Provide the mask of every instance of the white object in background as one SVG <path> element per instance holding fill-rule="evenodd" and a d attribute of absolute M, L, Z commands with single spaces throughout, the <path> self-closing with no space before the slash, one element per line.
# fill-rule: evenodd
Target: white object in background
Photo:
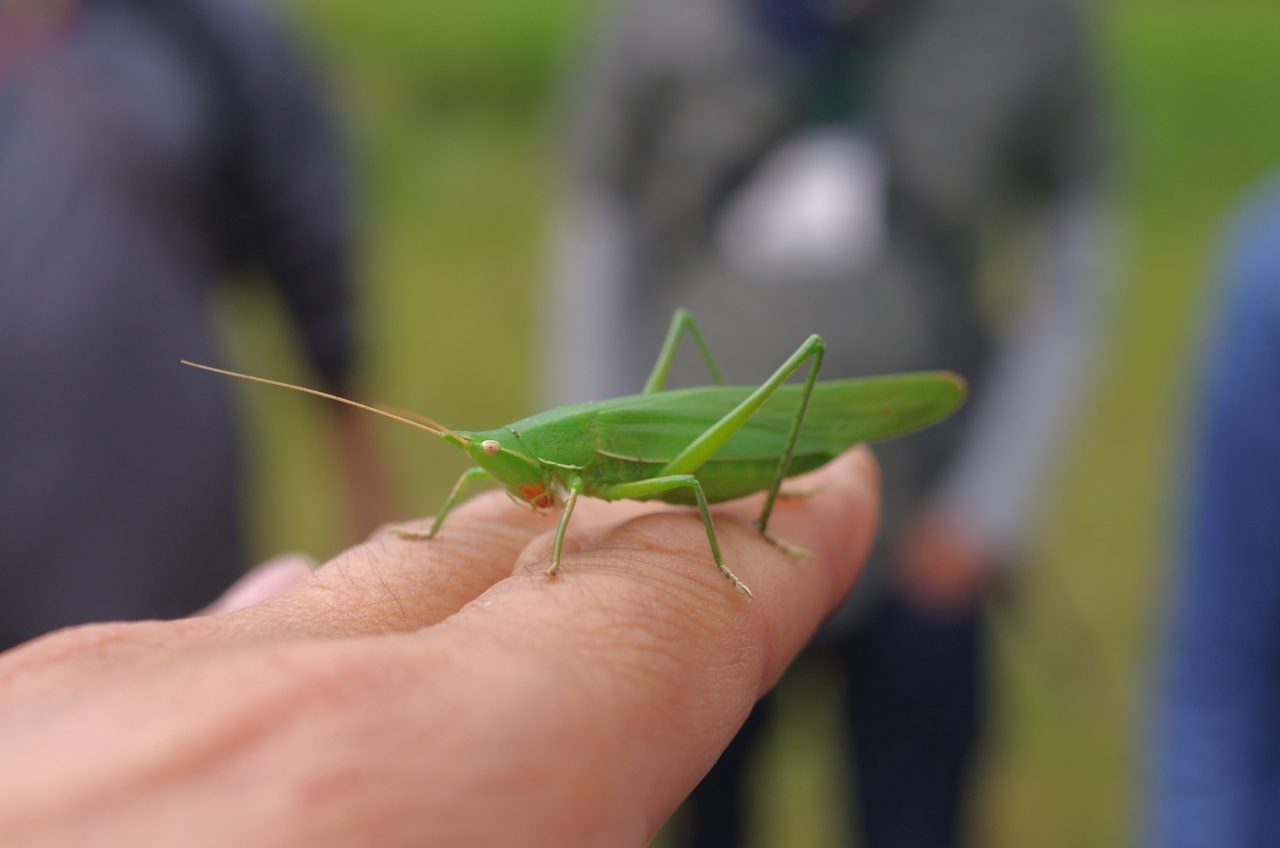
<path fill-rule="evenodd" d="M 739 276 L 754 282 L 798 283 L 850 278 L 867 269 L 882 249 L 886 226 L 885 176 L 880 158 L 868 138 L 849 130 L 826 129 L 802 134 L 769 156 L 758 168 L 755 175 L 729 204 L 718 225 L 717 246 L 728 265 Z"/>

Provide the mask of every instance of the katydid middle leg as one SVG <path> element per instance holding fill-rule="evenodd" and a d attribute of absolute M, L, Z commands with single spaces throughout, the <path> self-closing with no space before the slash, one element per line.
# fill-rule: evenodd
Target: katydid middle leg
<path fill-rule="evenodd" d="M 693 490 L 714 560 L 721 573 L 743 594 L 752 598 L 752 592 L 726 565 L 719 546 L 708 504 L 700 482 L 693 474 L 680 474 L 655 477 L 644 480 L 606 486 L 597 491 L 596 495 L 606 500 L 649 498 L 677 488 L 689 488 Z"/>
<path fill-rule="evenodd" d="M 683 332 L 687 331 L 697 346 L 715 383 L 722 386 L 725 382 L 723 375 L 711 353 L 708 345 L 691 313 L 687 309 L 679 308 L 675 312 L 654 367 L 642 390 L 643 395 L 664 390 Z"/>

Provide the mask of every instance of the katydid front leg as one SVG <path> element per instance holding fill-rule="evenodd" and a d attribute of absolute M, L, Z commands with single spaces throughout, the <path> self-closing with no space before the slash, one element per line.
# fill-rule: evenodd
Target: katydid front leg
<path fill-rule="evenodd" d="M 486 479 L 490 476 L 482 467 L 477 466 L 464 471 L 456 481 L 444 504 L 439 511 L 430 529 L 425 533 L 400 529 L 394 531 L 401 539 L 413 541 L 423 541 L 432 539 L 439 531 L 445 518 L 455 506 L 465 485 L 472 480 Z"/>
<path fill-rule="evenodd" d="M 585 486 L 581 477 L 572 477 L 567 482 L 568 493 L 565 499 L 561 518 L 554 541 L 551 562 L 546 571 L 547 577 L 555 577 L 559 567 L 565 535 L 578 498 Z"/>

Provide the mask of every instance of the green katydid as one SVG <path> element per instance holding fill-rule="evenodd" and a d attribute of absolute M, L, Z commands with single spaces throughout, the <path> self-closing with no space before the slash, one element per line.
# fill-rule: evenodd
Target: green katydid
<path fill-rule="evenodd" d="M 427 533 L 399 532 L 406 539 L 434 538 L 468 482 L 487 477 L 500 483 L 514 500 L 538 510 L 564 504 L 546 575 L 554 577 L 559 567 L 565 535 L 578 498 L 583 495 L 609 500 L 656 500 L 698 506 L 715 564 L 738 591 L 750 597 L 752 592 L 725 564 L 708 505 L 763 491 L 768 492 L 756 527 L 772 543 L 792 553 L 804 553 L 769 534 L 768 523 L 784 479 L 822 466 L 856 443 L 898 436 L 938 422 L 960 405 L 966 395 L 965 381 L 950 372 L 925 372 L 819 382 L 817 378 L 824 352 L 823 338 L 813 334 L 760 386 L 727 386 L 691 313 L 677 309 L 658 358 L 641 394 L 558 407 L 497 429 L 481 431 L 452 430 L 422 415 L 400 415 L 316 390 L 188 362 L 184 364 L 230 376 L 301 391 L 361 408 L 423 429 L 464 450 L 478 464 L 461 474 Z M 665 391 L 665 384 L 684 332 L 692 337 L 717 385 Z M 807 360 L 810 365 L 803 384 L 783 385 Z"/>

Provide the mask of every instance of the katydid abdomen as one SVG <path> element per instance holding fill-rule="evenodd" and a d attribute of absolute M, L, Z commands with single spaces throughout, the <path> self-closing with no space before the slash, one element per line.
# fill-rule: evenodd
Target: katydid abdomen
<path fill-rule="evenodd" d="M 503 428 L 517 438 L 529 456 L 545 463 L 557 478 L 575 472 L 582 477 L 584 494 L 591 495 L 612 485 L 652 479 L 696 438 L 757 389 L 749 386 L 716 386 L 628 396 L 601 403 L 574 404 L 541 413 Z M 822 382 L 815 384 L 786 476 L 793 476 L 818 468 L 853 445 L 899 433 L 907 426 L 920 427 L 944 417 L 964 394 L 963 384 L 950 374 L 926 373 Z M 708 502 L 726 501 L 767 489 L 774 480 L 803 397 L 803 385 L 780 386 L 752 418 L 695 472 Z M 686 488 L 635 498 L 694 505 L 695 493 Z"/>
<path fill-rule="evenodd" d="M 769 458 L 722 460 L 711 460 L 695 473 L 707 500 L 712 503 L 723 502 L 766 490 L 777 475 L 780 461 L 776 456 Z M 602 456 L 590 471 L 591 479 L 602 485 L 642 481 L 657 476 L 663 464 Z M 835 457 L 826 453 L 798 455 L 793 457 L 788 476 L 798 475 L 820 467 Z M 671 504 L 696 505 L 696 497 L 691 490 L 682 488 L 634 499 L 639 500 L 659 500 Z M 593 486 L 589 482 L 583 493 L 591 496 Z"/>

